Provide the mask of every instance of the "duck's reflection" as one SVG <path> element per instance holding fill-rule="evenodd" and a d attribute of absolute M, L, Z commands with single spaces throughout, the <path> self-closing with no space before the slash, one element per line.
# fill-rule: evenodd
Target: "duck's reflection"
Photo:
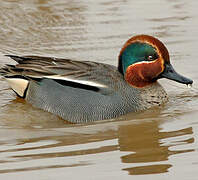
<path fill-rule="evenodd" d="M 162 140 L 170 139 L 172 137 L 177 137 L 187 135 L 193 133 L 191 127 L 184 129 L 179 130 L 170 132 L 160 132 L 159 125 L 159 121 L 149 121 L 141 123 L 137 124 L 133 124 L 125 126 L 120 126 L 118 131 L 119 135 L 119 140 L 120 150 L 123 151 L 134 152 L 130 154 L 121 157 L 122 163 L 133 163 L 136 165 L 134 167 L 123 169 L 128 171 L 130 175 L 131 174 L 150 174 L 167 172 L 172 165 L 166 162 L 170 155 L 180 153 L 188 152 L 193 150 L 191 149 L 179 151 L 172 151 L 168 148 L 176 144 L 170 143 L 167 145 L 163 145 Z M 185 140 L 185 143 L 190 143 L 194 142 L 194 138 L 191 137 L 187 140 Z M 182 139 L 177 141 L 178 144 L 184 143 L 184 139 L 183 141 Z"/>

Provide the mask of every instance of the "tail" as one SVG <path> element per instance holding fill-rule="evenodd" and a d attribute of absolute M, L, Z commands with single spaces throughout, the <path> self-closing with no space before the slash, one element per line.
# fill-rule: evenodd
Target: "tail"
<path fill-rule="evenodd" d="M 20 64 L 20 62 L 21 62 L 27 59 L 27 58 L 23 56 L 10 55 L 6 55 L 4 56 L 9 57 L 14 60 L 18 63 Z"/>
<path fill-rule="evenodd" d="M 0 69 L 0 74 L 8 83 L 14 92 L 20 97 L 25 98 L 25 97 L 29 82 L 27 78 L 23 77 L 22 72 L 22 70 L 15 65 L 6 64 L 1 68 Z M 22 61 L 19 56 L 5 55 L 13 59 L 17 62 L 20 63 L 20 61 Z"/>
<path fill-rule="evenodd" d="M 19 72 L 19 68 L 18 70 L 18 74 L 17 72 L 17 68 L 16 65 L 5 64 L 4 66 L 0 68 L 0 75 L 6 78 L 15 76 L 20 74 Z M 4 56 L 9 57 L 14 60 L 18 63 L 20 64 L 25 58 L 19 56 L 11 55 L 6 55 Z"/>

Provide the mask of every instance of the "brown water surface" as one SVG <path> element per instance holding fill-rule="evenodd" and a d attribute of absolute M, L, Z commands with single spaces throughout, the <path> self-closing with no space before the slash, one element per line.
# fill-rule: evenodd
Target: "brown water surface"
<path fill-rule="evenodd" d="M 171 180 L 198 180 L 198 88 L 197 84 L 198 78 L 197 67 L 198 33 L 198 1 L 192 0 L 178 0 L 174 1 L 168 0 L 141 0 L 137 1 L 127 0 L 100 0 L 96 1 L 88 0 L 81 1 L 77 0 L 0 0 L 0 50 L 1 54 L 0 65 L 13 62 L 7 58 L 3 57 L 3 54 L 36 55 L 61 57 L 102 62 L 117 65 L 117 58 L 120 49 L 124 42 L 133 35 L 145 33 L 156 36 L 165 43 L 170 52 L 172 62 L 176 70 L 194 80 L 194 85 L 192 89 L 178 83 L 165 80 L 159 80 L 169 94 L 169 102 L 160 108 L 154 108 L 144 112 L 136 114 L 132 113 L 116 120 L 102 122 L 83 125 L 72 125 L 49 113 L 37 109 L 17 98 L 4 81 L 0 79 L 0 179 L 37 179 L 41 180 L 68 179 L 89 179 L 93 180 L 110 179 L 118 180 L 122 179 L 151 180 Z"/>

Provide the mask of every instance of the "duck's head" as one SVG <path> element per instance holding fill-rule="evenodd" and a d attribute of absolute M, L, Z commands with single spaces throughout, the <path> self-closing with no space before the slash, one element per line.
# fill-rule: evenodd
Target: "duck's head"
<path fill-rule="evenodd" d="M 179 74 L 175 71 L 170 63 L 169 53 L 167 49 L 162 42 L 155 38 L 151 36 L 147 35 L 138 35 L 133 37 L 126 42 L 121 50 L 119 57 L 119 61 L 118 68 L 119 72 L 123 74 L 126 81 L 130 84 L 135 87 L 141 88 L 151 84 L 160 78 L 166 78 L 185 84 L 192 84 L 193 82 L 192 80 L 185 77 Z"/>

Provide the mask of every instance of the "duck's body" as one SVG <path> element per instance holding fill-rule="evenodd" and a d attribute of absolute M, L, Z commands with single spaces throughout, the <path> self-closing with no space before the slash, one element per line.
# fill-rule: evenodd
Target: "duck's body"
<path fill-rule="evenodd" d="M 86 122 L 113 118 L 132 112 L 138 111 L 149 108 L 153 106 L 160 105 L 167 101 L 167 95 L 161 85 L 156 81 L 158 76 L 167 70 L 161 66 L 166 63 L 160 59 L 155 59 L 150 62 L 146 62 L 143 60 L 132 63 L 127 62 L 128 54 L 125 50 L 128 46 L 123 48 L 119 57 L 119 68 L 106 64 L 86 61 L 86 62 L 64 59 L 30 56 L 23 57 L 15 56 L 8 56 L 17 61 L 18 65 L 8 65 L 1 69 L 0 73 L 6 78 L 17 95 L 25 99 L 34 106 L 45 110 L 55 114 L 71 122 Z M 159 63 L 160 68 L 152 69 L 150 74 L 148 68 L 146 72 L 140 68 L 152 65 L 156 67 Z M 187 84 L 193 83 L 191 81 L 181 82 Z M 155 70 L 157 69 L 155 75 L 150 76 Z M 136 72 L 138 75 L 133 77 Z M 130 46 L 133 42 L 131 43 L 127 42 Z M 136 48 L 140 45 L 135 45 Z"/>

